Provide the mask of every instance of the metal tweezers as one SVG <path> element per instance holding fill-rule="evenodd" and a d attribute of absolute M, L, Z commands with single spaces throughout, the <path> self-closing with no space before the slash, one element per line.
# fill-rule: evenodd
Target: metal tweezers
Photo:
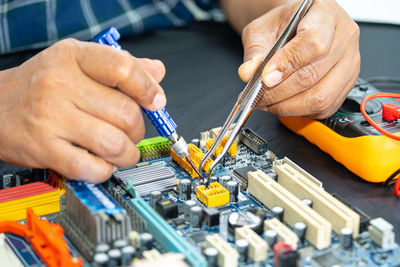
<path fill-rule="evenodd" d="M 222 151 L 215 159 L 211 165 L 208 172 L 210 176 L 214 168 L 224 156 L 236 138 L 248 118 L 259 102 L 263 95 L 266 87 L 262 82 L 262 72 L 267 63 L 276 53 L 280 49 L 290 40 L 295 36 L 298 24 L 305 15 L 312 4 L 314 0 L 304 0 L 278 39 L 265 57 L 260 65 L 244 89 L 239 96 L 237 101 L 211 147 L 206 154 L 200 163 L 199 168 L 200 173 L 205 164 L 220 144 L 232 124 L 237 123 L 228 136 L 228 140 L 224 146 Z"/>

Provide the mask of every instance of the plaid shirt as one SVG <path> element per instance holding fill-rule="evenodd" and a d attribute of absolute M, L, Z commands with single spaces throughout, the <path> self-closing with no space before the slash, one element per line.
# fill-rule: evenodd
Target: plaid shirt
<path fill-rule="evenodd" d="M 67 37 L 71 37 L 82 40 L 88 40 L 100 31 L 111 26 L 118 28 L 122 35 L 135 34 L 173 26 L 182 26 L 195 19 L 219 19 L 223 18 L 215 0 L 0 0 L 0 54 L 35 48 L 46 47 L 59 40 Z"/>

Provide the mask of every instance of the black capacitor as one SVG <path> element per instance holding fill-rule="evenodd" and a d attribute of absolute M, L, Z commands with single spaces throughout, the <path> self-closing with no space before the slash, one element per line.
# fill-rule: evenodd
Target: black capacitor
<path fill-rule="evenodd" d="M 216 176 L 211 176 L 209 179 L 209 183 L 219 182 L 218 181 L 218 177 Z"/>
<path fill-rule="evenodd" d="M 293 231 L 295 232 L 298 237 L 300 242 L 303 243 L 304 243 L 306 231 L 307 229 L 307 225 L 303 222 L 296 222 L 293 226 Z"/>
<path fill-rule="evenodd" d="M 306 199 L 302 199 L 302 202 L 309 207 L 312 208 L 313 204 L 313 201 L 310 199 L 304 198 Z"/>
<path fill-rule="evenodd" d="M 153 236 L 149 233 L 141 233 L 138 238 L 139 242 L 139 246 L 138 247 L 140 251 L 143 251 L 152 249 L 153 243 Z"/>
<path fill-rule="evenodd" d="M 227 188 L 227 183 L 231 180 L 232 180 L 231 176 L 227 175 L 223 175 L 225 176 L 221 176 L 219 180 L 219 182 L 223 187 Z"/>
<path fill-rule="evenodd" d="M 236 202 L 238 201 L 239 185 L 237 181 L 231 180 L 226 183 L 226 187 L 230 194 L 230 202 Z"/>
<path fill-rule="evenodd" d="M 184 213 L 184 217 L 186 221 L 190 221 L 190 209 L 197 204 L 196 201 L 192 200 L 188 200 L 184 202 L 183 209 Z"/>
<path fill-rule="evenodd" d="M 264 239 L 268 244 L 270 248 L 274 248 L 273 247 L 277 242 L 278 235 L 277 234 L 274 230 L 270 229 L 267 229 L 269 230 L 264 231 L 263 236 Z"/>
<path fill-rule="evenodd" d="M 150 194 L 150 206 L 154 209 L 156 209 L 156 203 L 161 200 L 162 200 L 162 192 L 158 191 L 152 191 Z"/>
<path fill-rule="evenodd" d="M 217 267 L 218 261 L 218 250 L 212 247 L 208 247 L 210 248 L 206 248 L 203 253 L 208 263 L 208 267 Z"/>
<path fill-rule="evenodd" d="M 190 210 L 190 224 L 192 228 L 200 228 L 202 224 L 203 210 L 200 206 L 192 206 Z"/>
<path fill-rule="evenodd" d="M 109 258 L 107 254 L 102 252 L 103 253 L 96 253 L 93 258 L 93 263 L 94 267 L 108 267 L 109 265 Z"/>
<path fill-rule="evenodd" d="M 129 244 L 127 240 L 123 239 L 117 239 L 119 240 L 115 240 L 113 243 L 113 248 L 120 249 L 123 247 L 127 246 Z"/>
<path fill-rule="evenodd" d="M 105 243 L 102 243 L 96 246 L 96 253 L 107 253 L 110 248 L 110 246 L 109 245 Z"/>
<path fill-rule="evenodd" d="M 120 250 L 118 249 L 110 249 L 107 254 L 108 254 L 109 260 L 109 265 L 110 267 L 114 267 L 121 266 L 122 254 Z"/>
<path fill-rule="evenodd" d="M 238 239 L 240 240 L 236 240 L 235 243 L 236 249 L 239 254 L 239 262 L 243 263 L 247 262 L 248 256 L 249 243 L 247 240 L 243 239 Z"/>
<path fill-rule="evenodd" d="M 191 181 L 188 179 L 181 179 L 179 182 L 179 196 L 180 200 L 184 201 L 187 200 L 191 199 L 192 187 Z"/>
<path fill-rule="evenodd" d="M 273 208 L 272 206 L 271 212 L 272 218 L 276 218 L 280 221 L 282 222 L 283 221 L 284 209 L 283 207 L 279 206 L 274 206 Z"/>
<path fill-rule="evenodd" d="M 127 245 L 121 249 L 122 257 L 122 266 L 131 266 L 132 262 L 133 259 L 136 253 L 136 249 L 132 246 L 131 245 Z"/>
<path fill-rule="evenodd" d="M 254 231 L 259 234 L 262 232 L 263 224 L 262 226 L 263 221 L 259 217 L 252 213 L 248 211 L 244 211 L 246 212 L 234 212 L 229 215 L 228 220 L 228 230 L 232 233 L 234 233 L 235 228 L 240 227 L 244 227 L 244 226 L 248 227 Z"/>
<path fill-rule="evenodd" d="M 340 245 L 342 249 L 348 250 L 352 248 L 353 242 L 353 232 L 351 228 L 342 228 L 340 232 Z"/>

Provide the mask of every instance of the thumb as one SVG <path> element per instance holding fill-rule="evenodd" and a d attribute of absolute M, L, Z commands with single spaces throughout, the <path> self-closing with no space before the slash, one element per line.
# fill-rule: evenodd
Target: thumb
<path fill-rule="evenodd" d="M 159 83 L 161 82 L 165 75 L 166 71 L 164 64 L 163 65 L 162 61 L 156 59 L 142 58 L 138 58 L 138 60 L 142 65 L 145 70 Z"/>

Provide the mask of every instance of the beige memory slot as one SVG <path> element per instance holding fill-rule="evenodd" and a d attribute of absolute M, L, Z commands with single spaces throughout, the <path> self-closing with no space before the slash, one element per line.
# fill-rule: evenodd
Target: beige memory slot
<path fill-rule="evenodd" d="M 315 211 L 306 205 L 299 199 L 282 186 L 275 181 L 265 173 L 261 171 L 248 172 L 248 191 L 270 209 L 274 206 L 282 206 L 285 210 L 283 218 L 285 222 L 292 226 L 298 221 L 304 222 L 307 226 L 305 238 L 318 249 L 322 249 L 326 248 L 330 245 L 332 226 L 329 222 Z"/>
<path fill-rule="evenodd" d="M 297 244 L 299 240 L 297 235 L 290 229 L 276 218 L 271 218 L 273 219 L 265 220 L 264 223 L 264 231 L 269 230 L 273 230 L 277 233 L 278 237 L 278 242 L 283 242 L 288 244 L 291 245 L 294 250 L 298 249 L 297 248 Z"/>
<path fill-rule="evenodd" d="M 234 267 L 238 266 L 239 255 L 238 253 L 229 243 L 222 239 L 222 237 L 218 234 L 210 234 L 212 235 L 207 235 L 205 238 L 208 246 L 214 247 L 214 248 L 218 250 L 218 266 L 223 267 Z"/>
<path fill-rule="evenodd" d="M 327 192 L 320 186 L 311 181 L 305 174 L 306 172 L 292 162 L 285 158 L 281 163 L 274 163 L 274 169 L 278 176 L 278 183 L 284 187 L 297 197 L 301 199 L 307 198 L 313 200 L 313 209 L 321 215 L 331 223 L 333 229 L 336 233 L 340 233 L 340 230 L 345 227 L 353 229 L 353 237 L 358 236 L 359 231 L 360 217 L 357 213 L 334 197 Z M 307 175 L 312 177 L 310 174 Z"/>
<path fill-rule="evenodd" d="M 249 245 L 249 249 L 248 254 L 250 259 L 251 259 L 255 262 L 261 262 L 266 260 L 267 259 L 268 251 L 268 245 L 266 241 L 257 234 L 251 229 L 246 227 L 235 228 L 235 240 L 244 239 L 248 241 Z"/>

